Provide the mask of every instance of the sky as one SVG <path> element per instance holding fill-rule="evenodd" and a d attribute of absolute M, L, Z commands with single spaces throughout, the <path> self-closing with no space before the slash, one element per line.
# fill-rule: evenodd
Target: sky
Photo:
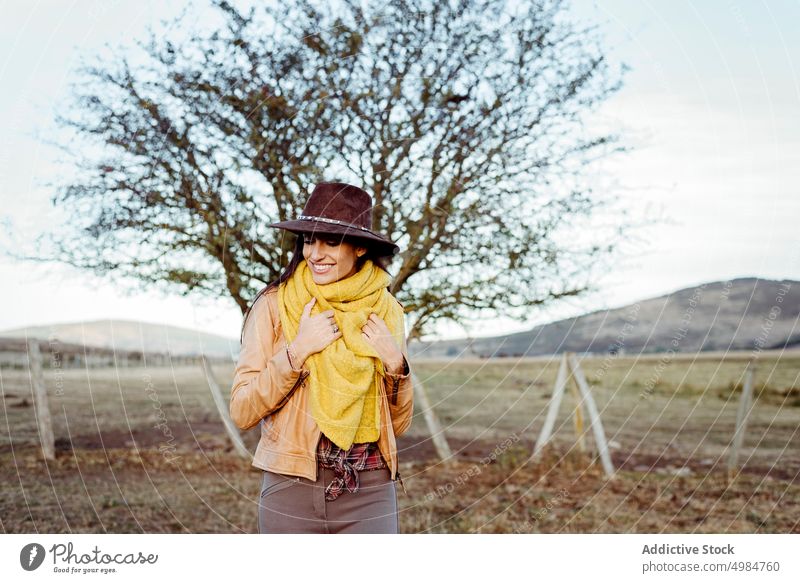
<path fill-rule="evenodd" d="M 680 1 L 606 0 L 570 3 L 570 16 L 600 26 L 609 62 L 628 64 L 623 86 L 596 113 L 591 122 L 624 134 L 632 152 L 603 161 L 595 169 L 596 188 L 618 183 L 622 202 L 636 215 L 653 211 L 666 220 L 650 227 L 596 282 L 599 292 L 545 309 L 525 321 L 470 321 L 469 330 L 476 336 L 522 331 L 538 324 L 626 304 L 708 281 L 745 277 L 800 280 L 800 256 L 797 233 L 800 205 L 800 38 L 792 32 L 800 18 L 800 1 Z M 56 107 L 65 98 L 79 58 L 101 52 L 106 43 L 132 44 L 150 26 L 179 14 L 184 2 L 23 0 L 0 3 L 0 189 L 0 305 L 0 330 L 51 323 L 120 318 L 175 325 L 238 338 L 242 314 L 233 301 L 163 295 L 159 292 L 132 291 L 123 282 L 111 281 L 54 262 L 46 265 L 11 261 L 3 254 L 2 244 L 22 248 L 43 230 L 58 226 L 61 218 L 50 202 L 52 191 L 47 182 L 57 178 L 59 153 L 46 144 Z M 443 324 L 430 339 L 462 336 L 462 328 Z M 9 240 L 7 226 L 22 238 Z"/>

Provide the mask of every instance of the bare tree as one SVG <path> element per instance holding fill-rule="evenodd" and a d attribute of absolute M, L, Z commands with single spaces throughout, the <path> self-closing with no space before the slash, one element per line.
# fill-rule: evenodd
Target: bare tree
<path fill-rule="evenodd" d="M 67 211 L 72 229 L 44 237 L 42 254 L 98 273 L 132 277 L 146 285 L 162 285 L 184 294 L 199 293 L 231 297 L 243 311 L 258 289 L 278 276 L 294 242 L 266 224 L 296 216 L 314 182 L 339 178 L 362 186 L 375 197 L 374 227 L 398 239 L 403 251 L 395 260 L 393 290 L 410 317 L 409 339 L 426 334 L 437 319 L 480 314 L 526 318 L 534 307 L 591 290 L 592 269 L 610 254 L 631 224 L 616 214 L 611 229 L 593 231 L 581 227 L 614 200 L 582 183 L 592 161 L 624 149 L 616 135 L 587 135 L 582 117 L 621 86 L 611 76 L 594 27 L 581 28 L 569 21 L 559 0 L 522 1 L 511 7 L 498 0 L 420 1 L 359 2 L 348 0 L 335 4 L 295 0 L 245 11 L 221 0 L 213 3 L 221 25 L 180 38 L 154 32 L 138 46 L 142 56 L 133 59 L 126 53 L 84 66 L 74 90 L 75 102 L 59 119 L 75 135 L 69 144 L 78 177 L 58 186 L 52 202 Z"/>

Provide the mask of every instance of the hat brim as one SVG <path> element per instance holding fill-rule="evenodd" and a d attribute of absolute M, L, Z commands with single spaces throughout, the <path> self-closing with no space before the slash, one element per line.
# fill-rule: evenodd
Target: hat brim
<path fill-rule="evenodd" d="M 350 227 L 322 222 L 314 222 L 295 220 L 290 220 L 267 225 L 270 227 L 287 230 L 296 234 L 316 233 L 345 236 L 351 239 L 363 240 L 367 243 L 377 244 L 386 249 L 386 255 L 396 255 L 399 251 L 399 246 L 388 239 L 370 231 L 366 231 Z"/>

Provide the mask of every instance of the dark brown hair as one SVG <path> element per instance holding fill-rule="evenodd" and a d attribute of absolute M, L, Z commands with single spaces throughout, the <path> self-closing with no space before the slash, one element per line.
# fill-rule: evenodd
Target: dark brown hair
<path fill-rule="evenodd" d="M 385 246 L 376 245 L 368 240 L 348 236 L 325 234 L 320 234 L 319 237 L 324 239 L 333 238 L 350 243 L 355 246 L 361 246 L 366 248 L 367 252 L 356 259 L 356 270 L 360 270 L 367 259 L 371 259 L 375 265 L 388 273 L 388 267 L 393 257 Z M 240 333 L 240 345 L 243 340 L 243 334 L 247 319 L 253 306 L 260 296 L 272 289 L 277 287 L 292 276 L 300 262 L 304 259 L 303 254 L 304 238 L 303 234 L 297 234 L 291 260 L 279 277 L 260 290 L 249 305 L 243 317 L 242 327 Z"/>

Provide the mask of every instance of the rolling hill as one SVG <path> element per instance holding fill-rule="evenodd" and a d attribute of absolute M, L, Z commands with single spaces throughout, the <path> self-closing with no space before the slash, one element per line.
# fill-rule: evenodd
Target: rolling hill
<path fill-rule="evenodd" d="M 599 311 L 534 327 L 529 331 L 507 335 L 425 343 L 416 342 L 409 345 L 410 356 L 422 357 L 472 357 L 548 355 L 565 351 L 603 353 L 629 353 L 683 352 L 767 349 L 785 347 L 800 347 L 800 282 L 788 280 L 777 281 L 754 278 L 740 278 L 732 280 L 712 282 L 684 289 L 617 308 Z"/>
<path fill-rule="evenodd" d="M 101 320 L 36 326 L 0 331 L 0 337 L 27 337 L 45 340 L 55 337 L 61 342 L 89 346 L 108 348 L 123 352 L 134 351 L 165 353 L 176 355 L 197 355 L 204 353 L 209 356 L 219 358 L 237 356 L 239 351 L 239 338 L 230 338 L 175 326 L 120 319 Z"/>

